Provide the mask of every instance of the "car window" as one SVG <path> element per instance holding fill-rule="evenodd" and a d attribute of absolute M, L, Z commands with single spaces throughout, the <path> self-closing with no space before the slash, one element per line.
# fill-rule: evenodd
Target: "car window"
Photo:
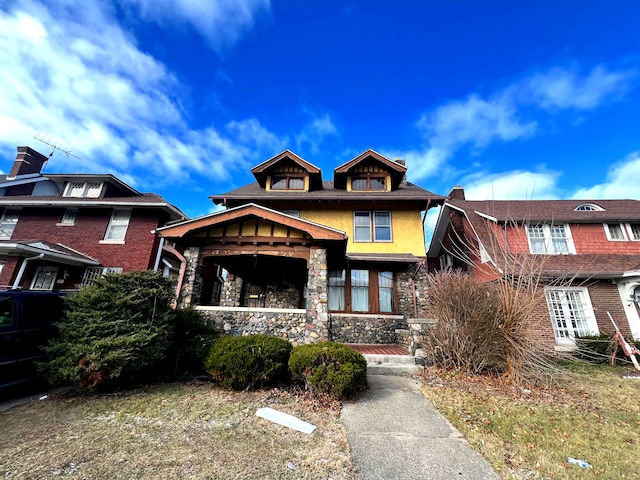
<path fill-rule="evenodd" d="M 13 303 L 11 297 L 4 296 L 0 298 L 0 328 L 14 326 L 15 324 L 15 317 L 13 309 Z"/>

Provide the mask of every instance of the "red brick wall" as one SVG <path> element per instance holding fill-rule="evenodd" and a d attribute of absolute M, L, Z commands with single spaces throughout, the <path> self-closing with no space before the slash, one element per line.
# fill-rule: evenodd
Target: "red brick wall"
<path fill-rule="evenodd" d="M 122 267 L 124 271 L 143 270 L 153 267 L 158 240 L 151 232 L 165 221 L 164 212 L 141 209 L 133 209 L 124 244 L 101 244 L 111 217 L 112 209 L 79 209 L 74 226 L 65 226 L 57 225 L 62 217 L 65 209 L 37 209 L 23 208 L 12 236 L 12 240 L 44 240 L 54 243 L 60 243 L 98 260 L 103 266 L 114 267 Z M 8 257 L 5 267 L 0 275 L 0 285 L 10 285 L 17 274 L 16 257 Z M 28 269 L 31 274 L 35 271 L 35 265 L 45 265 L 45 263 L 33 262 L 34 266 Z M 25 284 L 31 279 L 25 277 Z"/>
<path fill-rule="evenodd" d="M 607 314 L 609 312 L 618 326 L 622 334 L 627 338 L 631 338 L 631 332 L 617 287 L 609 281 L 598 281 L 589 284 L 588 287 L 590 297 L 600 332 L 614 333 L 614 328 Z"/>

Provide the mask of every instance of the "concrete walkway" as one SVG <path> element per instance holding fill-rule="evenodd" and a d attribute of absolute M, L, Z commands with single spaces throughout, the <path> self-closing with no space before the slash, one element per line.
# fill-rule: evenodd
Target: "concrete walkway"
<path fill-rule="evenodd" d="M 419 390 L 420 384 L 416 379 L 386 375 L 368 375 L 369 388 L 357 401 L 344 403 L 342 414 L 342 419 L 345 426 L 354 464 L 361 480 L 445 479 L 499 479 L 497 475 L 483 458 L 473 450 L 459 432 L 427 401 Z"/>

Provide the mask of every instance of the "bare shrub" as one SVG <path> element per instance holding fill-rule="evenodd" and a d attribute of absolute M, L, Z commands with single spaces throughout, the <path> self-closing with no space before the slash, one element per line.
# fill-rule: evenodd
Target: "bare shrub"
<path fill-rule="evenodd" d="M 489 370 L 503 372 L 506 364 L 500 352 L 505 350 L 504 338 L 495 326 L 499 313 L 499 300 L 495 286 L 491 284 L 483 284 L 459 270 L 438 272 L 429 276 L 428 281 L 430 296 L 430 316 L 437 319 L 437 323 L 421 338 L 421 345 L 427 355 L 437 366 L 464 370 L 474 373 Z"/>

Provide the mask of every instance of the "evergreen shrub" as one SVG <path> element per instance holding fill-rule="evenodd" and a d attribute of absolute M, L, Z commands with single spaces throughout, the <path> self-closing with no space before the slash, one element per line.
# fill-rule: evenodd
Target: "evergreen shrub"
<path fill-rule="evenodd" d="M 220 337 L 211 349 L 205 365 L 208 372 L 225 387 L 235 390 L 246 390 L 278 381 L 288 381 L 288 362 L 293 347 L 289 342 L 281 338 L 265 335 L 256 334 L 247 336 L 235 337 Z"/>
<path fill-rule="evenodd" d="M 161 274 L 147 271 L 119 274 L 109 274 L 98 279 L 94 283 L 69 294 L 65 300 L 68 307 L 65 319 L 58 325 L 60 335 L 45 348 L 48 360 L 41 365 L 41 370 L 53 384 L 68 382 L 85 387 L 97 387 L 120 386 L 147 379 L 157 374 L 157 368 L 169 348 L 173 331 L 171 302 L 173 298 L 173 284 Z"/>
<path fill-rule="evenodd" d="M 316 344 L 302 345 L 294 348 L 289 361 L 289 367 L 294 379 L 303 381 L 308 389 L 318 393 L 325 393 L 337 398 L 346 398 L 354 395 L 364 390 L 367 382 L 366 361 L 362 354 L 340 343 L 328 342 L 321 342 Z"/>
<path fill-rule="evenodd" d="M 173 315 L 174 333 L 172 337 L 172 345 L 167 356 L 169 360 L 173 362 L 172 369 L 174 376 L 192 376 L 206 373 L 205 361 L 219 335 L 215 329 L 207 325 L 198 311 L 193 306 L 176 310 Z"/>

